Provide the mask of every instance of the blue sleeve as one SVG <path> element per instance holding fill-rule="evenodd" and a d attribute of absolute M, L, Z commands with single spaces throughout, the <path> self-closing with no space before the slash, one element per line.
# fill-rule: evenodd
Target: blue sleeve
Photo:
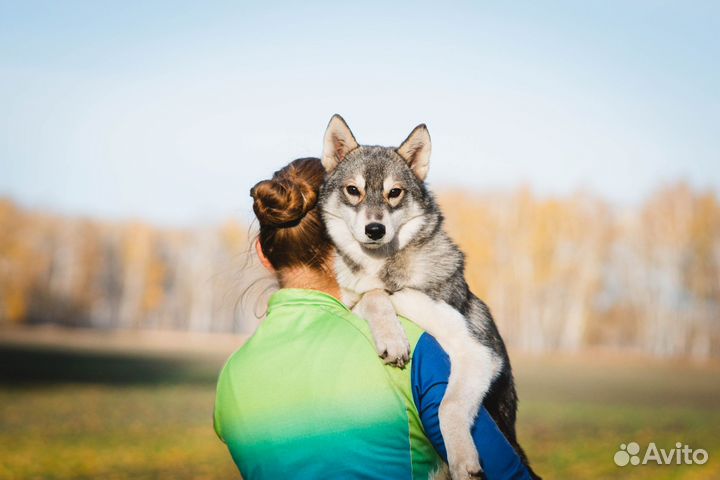
<path fill-rule="evenodd" d="M 447 462 L 447 453 L 439 427 L 438 410 L 446 389 L 450 372 L 450 361 L 448 356 L 433 337 L 425 332 L 420 338 L 413 353 L 411 376 L 413 398 L 418 410 L 425 433 L 439 454 Z M 503 479 L 530 479 L 529 473 L 517 454 L 497 426 L 485 408 L 482 406 L 472 429 L 472 436 L 479 453 L 481 465 L 488 480 Z"/>

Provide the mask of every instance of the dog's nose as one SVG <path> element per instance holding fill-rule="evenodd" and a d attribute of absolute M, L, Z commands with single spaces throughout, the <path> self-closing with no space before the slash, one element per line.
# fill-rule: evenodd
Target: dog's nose
<path fill-rule="evenodd" d="M 378 240 L 382 238 L 385 234 L 386 230 L 384 225 L 380 223 L 371 223 L 366 225 L 365 230 L 366 235 L 373 240 Z"/>

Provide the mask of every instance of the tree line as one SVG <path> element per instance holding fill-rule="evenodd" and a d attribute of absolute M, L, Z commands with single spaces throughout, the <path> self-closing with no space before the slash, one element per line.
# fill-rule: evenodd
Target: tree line
<path fill-rule="evenodd" d="M 474 291 L 488 303 L 509 346 L 530 351 L 576 351 L 591 347 L 623 348 L 659 356 L 689 356 L 701 358 L 720 357 L 720 203 L 714 192 L 698 191 L 680 182 L 660 188 L 638 206 L 621 208 L 587 192 L 559 197 L 538 196 L 528 188 L 484 194 L 456 191 L 439 194 L 450 234 L 467 254 L 467 276 Z M 49 323 L 111 329 L 179 329 L 193 331 L 250 332 L 263 314 L 268 295 L 278 286 L 259 266 L 250 245 L 252 230 L 235 219 L 213 227 L 160 228 L 140 222 L 110 222 L 50 214 L 24 209 L 7 199 L 0 199 L 0 325 Z"/>

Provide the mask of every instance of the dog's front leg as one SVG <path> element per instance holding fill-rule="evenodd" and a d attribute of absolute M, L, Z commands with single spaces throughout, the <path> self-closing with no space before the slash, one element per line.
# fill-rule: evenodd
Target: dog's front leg
<path fill-rule="evenodd" d="M 405 332 L 396 314 L 388 294 L 383 290 L 377 289 L 366 292 L 354 306 L 353 312 L 367 321 L 374 339 L 377 352 L 384 362 L 402 368 L 409 362 L 410 354 L 410 346 Z"/>
<path fill-rule="evenodd" d="M 451 371 L 446 391 L 438 411 L 440 427 L 447 451 L 450 470 L 453 480 L 464 480 L 479 477 L 482 471 L 477 450 L 471 435 L 471 429 L 482 402 L 493 380 L 502 367 L 502 362 L 492 350 L 473 337 L 467 327 L 467 321 L 459 312 L 446 303 L 435 301 L 420 291 L 406 288 L 392 295 L 391 300 L 396 312 L 414 322 L 435 338 L 447 353 L 451 363 Z"/>

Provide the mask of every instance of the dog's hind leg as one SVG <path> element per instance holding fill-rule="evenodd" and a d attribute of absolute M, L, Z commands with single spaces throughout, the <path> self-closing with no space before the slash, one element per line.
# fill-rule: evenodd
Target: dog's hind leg
<path fill-rule="evenodd" d="M 477 477 L 482 473 L 477 450 L 471 435 L 471 429 L 483 399 L 502 366 L 502 361 L 491 348 L 482 344 L 469 333 L 466 320 L 462 314 L 444 302 L 436 302 L 420 291 L 409 289 L 404 289 L 391 295 L 392 302 L 396 312 L 406 317 L 434 336 L 450 358 L 451 370 L 447 388 L 439 409 L 440 428 L 447 451 L 451 475 L 454 480 L 463 480 Z"/>
<path fill-rule="evenodd" d="M 384 362 L 402 368 L 409 362 L 410 354 L 410 345 L 406 334 L 398 318 L 389 296 L 384 290 L 371 290 L 363 295 L 353 308 L 353 313 L 367 321 L 374 339 L 377 352 Z"/>
<path fill-rule="evenodd" d="M 451 371 L 446 391 L 438 412 L 441 432 L 446 445 L 451 475 L 454 480 L 474 478 L 479 478 L 481 471 L 477 449 L 471 435 L 471 429 L 481 405 L 484 394 L 488 389 L 490 383 L 485 375 L 477 375 L 479 365 L 481 369 L 497 370 L 493 357 L 482 351 L 489 348 L 477 344 L 464 348 L 462 353 L 456 354 L 451 349 L 448 353 L 451 360 Z"/>

